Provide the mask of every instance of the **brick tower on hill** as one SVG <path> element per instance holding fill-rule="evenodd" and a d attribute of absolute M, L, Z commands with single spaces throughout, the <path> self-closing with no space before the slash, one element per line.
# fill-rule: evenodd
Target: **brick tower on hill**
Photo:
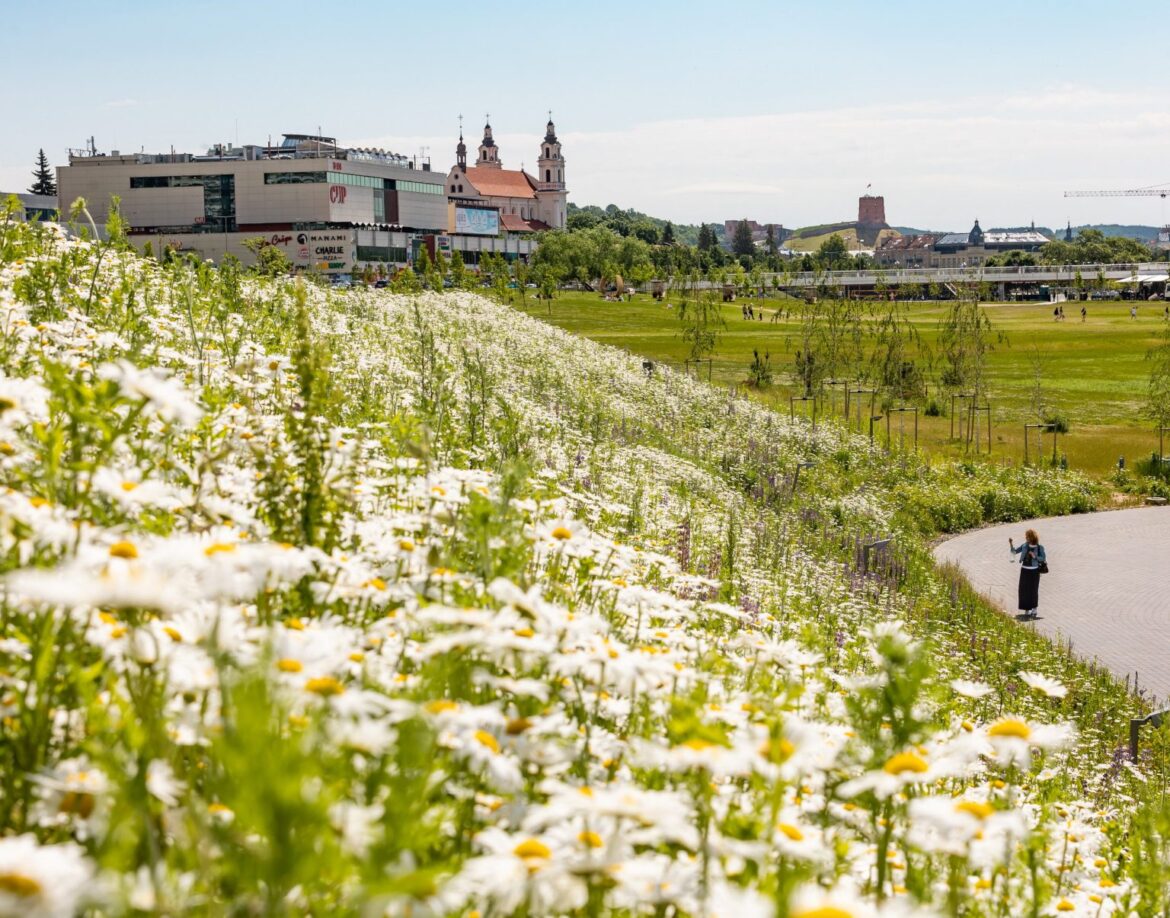
<path fill-rule="evenodd" d="M 862 226 L 886 226 L 886 219 L 884 205 L 884 197 L 867 195 L 859 197 L 858 214 L 858 223 Z"/>

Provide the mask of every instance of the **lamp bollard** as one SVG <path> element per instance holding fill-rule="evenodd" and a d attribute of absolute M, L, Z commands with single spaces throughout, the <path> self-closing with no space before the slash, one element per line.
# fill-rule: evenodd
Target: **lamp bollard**
<path fill-rule="evenodd" d="M 1136 762 L 1138 754 L 1140 728 L 1147 723 L 1157 729 L 1162 726 L 1165 716 L 1170 713 L 1170 708 L 1153 712 L 1145 717 L 1130 719 L 1130 734 L 1129 751 L 1131 761 Z"/>
<path fill-rule="evenodd" d="M 801 469 L 810 469 L 816 464 L 811 461 L 797 461 L 791 491 L 791 496 L 795 495 L 800 474 Z"/>
<path fill-rule="evenodd" d="M 892 542 L 891 538 L 870 541 L 862 545 L 862 561 L 863 573 L 868 574 L 870 569 L 870 557 L 872 552 L 884 553 L 888 548 Z"/>

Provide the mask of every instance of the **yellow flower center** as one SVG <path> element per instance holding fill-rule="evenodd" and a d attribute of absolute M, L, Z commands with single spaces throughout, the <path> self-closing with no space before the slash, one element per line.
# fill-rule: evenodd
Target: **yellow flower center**
<path fill-rule="evenodd" d="M 854 918 L 853 913 L 844 909 L 832 905 L 792 912 L 792 918 Z"/>
<path fill-rule="evenodd" d="M 587 847 L 596 849 L 602 847 L 604 843 L 601 837 L 598 833 L 591 831 L 584 831 L 578 834 L 578 840 Z"/>
<path fill-rule="evenodd" d="M 385 591 L 387 584 L 382 578 L 374 577 L 364 583 L 363 586 L 369 588 L 379 591 Z"/>
<path fill-rule="evenodd" d="M 566 526 L 558 526 L 552 530 L 551 535 L 553 538 L 561 541 L 567 540 L 572 538 L 572 533 Z"/>
<path fill-rule="evenodd" d="M 797 827 L 791 824 L 785 823 L 778 823 L 776 829 L 791 841 L 797 842 L 804 840 L 804 833 Z"/>
<path fill-rule="evenodd" d="M 990 727 L 988 733 L 991 737 L 1014 738 L 1026 740 L 1030 738 L 1032 731 L 1027 723 L 1018 719 L 1006 718 L 997 722 Z"/>
<path fill-rule="evenodd" d="M 231 814 L 231 809 L 222 803 L 214 802 L 208 805 L 208 812 L 213 814 L 222 815 Z"/>
<path fill-rule="evenodd" d="M 968 814 L 980 820 L 983 820 L 991 816 L 994 811 L 990 805 L 984 802 L 972 801 L 963 801 L 955 805 L 955 811 Z"/>
<path fill-rule="evenodd" d="M 300 673 L 303 669 L 303 665 L 301 661 L 293 658 L 283 658 L 277 661 L 277 667 L 281 672 L 290 673 Z"/>
<path fill-rule="evenodd" d="M 217 554 L 224 553 L 233 553 L 236 549 L 236 545 L 229 543 L 220 543 L 216 542 L 204 549 L 205 556 L 211 557 Z"/>
<path fill-rule="evenodd" d="M 499 743 L 493 735 L 483 730 L 476 730 L 474 734 L 475 739 L 482 745 L 488 748 L 494 753 L 500 753 L 500 748 Z"/>
<path fill-rule="evenodd" d="M 766 740 L 759 748 L 759 754 L 774 763 L 782 763 L 788 760 L 796 750 L 794 744 L 786 738 Z"/>
<path fill-rule="evenodd" d="M 990 889 L 992 885 L 991 881 L 986 878 L 980 878 L 975 884 L 975 888 L 978 890 L 983 890 Z"/>
<path fill-rule="evenodd" d="M 884 764 L 883 769 L 887 774 L 898 775 L 909 772 L 914 773 L 925 773 L 928 769 L 928 765 L 924 759 L 915 752 L 903 752 L 893 756 Z"/>
<path fill-rule="evenodd" d="M 309 679 L 304 686 L 306 690 L 323 697 L 341 695 L 344 691 L 344 687 L 334 676 L 323 676 Z"/>
<path fill-rule="evenodd" d="M 138 483 L 131 481 L 123 481 L 121 484 L 121 489 L 125 492 L 129 493 L 137 489 Z"/>
<path fill-rule="evenodd" d="M 164 633 L 173 641 L 177 643 L 182 643 L 182 635 L 178 630 L 170 626 L 164 626 L 163 629 Z"/>
<path fill-rule="evenodd" d="M 712 747 L 714 744 L 700 738 L 691 738 L 679 744 L 681 747 L 690 749 L 694 751 L 702 751 Z"/>
<path fill-rule="evenodd" d="M 68 791 L 63 794 L 57 810 L 62 814 L 73 814 L 79 816 L 83 819 L 87 819 L 94 812 L 96 801 L 93 795 L 74 791 Z"/>
<path fill-rule="evenodd" d="M 552 853 L 550 848 L 538 840 L 529 838 L 516 846 L 513 852 L 515 856 L 526 860 L 531 859 L 549 859 Z"/>
<path fill-rule="evenodd" d="M 415 548 L 415 544 L 411 539 L 399 539 L 398 545 L 399 549 L 404 552 L 413 552 Z"/>
<path fill-rule="evenodd" d="M 506 733 L 511 736 L 521 735 L 533 725 L 528 718 L 522 717 L 510 719 L 506 725 Z"/>
<path fill-rule="evenodd" d="M 1075 905 L 1067 899 L 1062 898 L 1056 906 L 1057 911 L 1065 912 L 1074 911 L 1075 909 Z"/>
<path fill-rule="evenodd" d="M 136 559 L 138 556 L 138 551 L 136 547 L 132 542 L 126 541 L 119 541 L 110 546 L 109 553 L 111 557 L 126 559 Z"/>
<path fill-rule="evenodd" d="M 43 888 L 37 880 L 22 874 L 14 872 L 0 873 L 0 891 L 22 898 L 32 898 L 40 895 Z"/>
<path fill-rule="evenodd" d="M 458 706 L 455 702 L 445 699 L 437 699 L 426 704 L 424 708 L 428 713 L 437 714 L 449 711 L 456 710 Z"/>

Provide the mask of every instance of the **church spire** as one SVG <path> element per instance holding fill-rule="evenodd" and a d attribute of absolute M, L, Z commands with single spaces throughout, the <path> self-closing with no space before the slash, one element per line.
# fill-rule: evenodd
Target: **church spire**
<path fill-rule="evenodd" d="M 490 121 L 490 115 L 485 115 L 485 122 L 483 139 L 479 147 L 477 165 L 482 167 L 501 168 L 501 163 L 498 156 L 498 149 L 493 139 Z"/>
<path fill-rule="evenodd" d="M 463 118 L 461 114 L 459 116 L 459 140 L 456 148 L 457 166 L 460 170 L 466 171 L 466 160 L 467 148 L 464 140 L 462 128 L 462 122 Z"/>

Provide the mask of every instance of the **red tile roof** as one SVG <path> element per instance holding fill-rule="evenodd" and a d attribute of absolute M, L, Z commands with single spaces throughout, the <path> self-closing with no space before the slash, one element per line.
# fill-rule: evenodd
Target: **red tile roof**
<path fill-rule="evenodd" d="M 525 219 L 518 215 L 510 214 L 501 214 L 500 217 L 501 226 L 507 231 L 512 232 L 536 232 L 551 229 L 550 226 L 542 221 L 534 219 Z"/>
<path fill-rule="evenodd" d="M 535 198 L 535 181 L 523 171 L 498 169 L 481 167 L 471 167 L 466 170 L 467 177 L 478 193 L 483 196 L 494 197 Z"/>

